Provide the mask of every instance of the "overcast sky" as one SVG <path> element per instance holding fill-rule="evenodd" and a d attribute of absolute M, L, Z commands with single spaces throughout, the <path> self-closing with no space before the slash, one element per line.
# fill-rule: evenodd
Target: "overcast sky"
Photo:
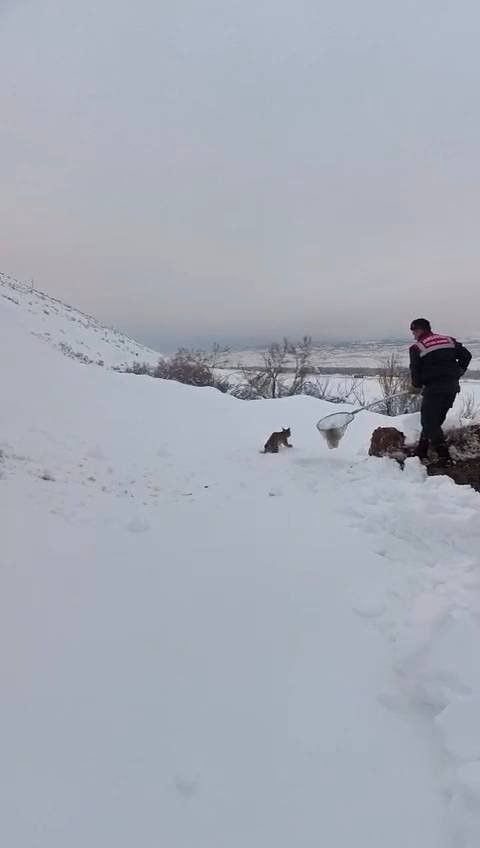
<path fill-rule="evenodd" d="M 328 0 L 0 0 L 0 270 L 21 278 L 33 278 L 37 286 L 158 347 L 194 343 L 267 340 L 284 335 L 312 334 L 316 338 L 405 335 L 411 318 L 425 314 L 441 329 L 461 336 L 480 332 L 480 9 L 477 0 Z"/>

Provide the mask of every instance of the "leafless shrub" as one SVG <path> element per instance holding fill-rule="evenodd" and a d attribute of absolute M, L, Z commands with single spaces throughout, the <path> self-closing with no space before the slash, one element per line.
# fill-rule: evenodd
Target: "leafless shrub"
<path fill-rule="evenodd" d="M 210 353 L 199 350 L 189 350 L 181 347 L 172 357 L 160 359 L 157 365 L 153 370 L 152 375 L 157 378 L 172 380 L 185 384 L 200 387 L 213 387 L 225 393 L 229 390 L 229 382 L 227 378 L 217 373 L 215 369 L 220 367 L 218 364 L 222 356 L 226 356 L 229 352 L 216 344 Z"/>
<path fill-rule="evenodd" d="M 148 375 L 153 376 L 154 367 L 149 364 L 145 362 L 136 362 L 134 361 L 132 365 L 127 367 L 123 369 L 124 373 L 131 373 L 137 375 Z"/>
<path fill-rule="evenodd" d="M 311 372 L 311 359 L 313 350 L 311 337 L 305 335 L 300 342 L 291 343 L 284 339 L 284 346 L 290 359 L 293 363 L 293 378 L 289 384 L 287 394 L 292 395 L 303 394 L 305 386 L 308 376 Z"/>
<path fill-rule="evenodd" d="M 74 351 L 72 347 L 68 344 L 64 342 L 60 342 L 58 346 L 61 351 L 67 356 L 71 358 L 75 359 L 83 364 L 94 364 L 94 360 L 93 360 L 83 353 L 78 351 Z"/>
<path fill-rule="evenodd" d="M 160 359 L 154 371 L 153 376 L 159 378 L 171 380 L 190 385 L 197 386 L 209 386 L 212 382 L 212 378 L 211 369 L 200 360 L 190 355 L 185 352 L 179 351 L 170 359 Z"/>
<path fill-rule="evenodd" d="M 250 370 L 246 368 L 240 368 L 241 379 L 238 383 L 234 383 L 230 389 L 230 393 L 236 398 L 244 400 L 256 400 L 269 397 L 267 380 L 263 372 L 259 371 Z"/>
<path fill-rule="evenodd" d="M 218 343 L 214 343 L 211 351 L 208 355 L 208 364 L 213 369 L 219 369 L 226 368 L 229 363 L 229 358 L 231 350 L 229 346 L 222 346 Z"/>
<path fill-rule="evenodd" d="M 356 378 L 344 379 L 342 383 L 332 383 L 332 378 L 323 376 L 306 381 L 304 386 L 303 393 L 332 403 L 354 403 L 360 406 L 365 405 L 366 401 L 363 380 Z"/>
<path fill-rule="evenodd" d="M 228 379 L 217 372 L 227 361 L 229 350 L 215 343 L 210 352 L 199 350 L 179 348 L 173 356 L 160 358 L 156 366 L 145 363 L 135 362 L 130 366 L 116 370 L 137 375 L 147 375 L 157 378 L 176 381 L 185 384 L 200 387 L 213 387 L 225 393 L 230 388 Z"/>
<path fill-rule="evenodd" d="M 291 342 L 285 337 L 282 343 L 272 342 L 262 356 L 262 364 L 256 368 L 240 367 L 241 379 L 240 383 L 231 388 L 232 393 L 237 397 L 244 399 L 277 398 L 307 393 L 308 376 L 311 372 L 312 340 L 306 335 L 301 341 Z"/>
<path fill-rule="evenodd" d="M 330 388 L 331 382 L 331 377 L 316 377 L 305 381 L 303 389 L 304 394 L 320 399 L 329 400 L 331 399 L 331 392 Z"/>
<path fill-rule="evenodd" d="M 300 341 L 290 342 L 286 337 L 282 343 L 273 342 L 262 356 L 263 363 L 256 368 L 248 367 L 239 367 L 241 380 L 231 388 L 231 393 L 242 399 L 278 398 L 302 394 L 311 396 L 334 403 L 352 402 L 362 405 L 365 401 L 364 383 L 362 378 L 354 377 L 345 377 L 342 384 L 336 383 L 331 376 L 312 376 L 313 369 L 312 362 L 313 346 L 311 337 L 305 335 Z"/>
<path fill-rule="evenodd" d="M 460 418 L 463 419 L 474 420 L 480 417 L 480 407 L 474 394 L 470 393 L 461 396 L 461 404 L 458 413 Z"/>
<path fill-rule="evenodd" d="M 422 399 L 420 395 L 414 391 L 411 385 L 410 376 L 406 368 L 402 367 L 396 354 L 392 353 L 389 357 L 383 360 L 382 366 L 379 376 L 379 383 L 382 400 L 374 410 L 390 417 L 419 411 Z M 401 393 L 402 397 L 392 397 Z"/>
<path fill-rule="evenodd" d="M 285 339 L 283 345 L 278 343 L 271 343 L 266 352 L 262 355 L 263 361 L 263 366 L 261 370 L 262 375 L 267 397 L 276 398 L 282 396 L 283 392 L 283 388 L 281 382 L 281 375 L 285 370 L 286 363 L 288 352 L 288 343 Z"/>
<path fill-rule="evenodd" d="M 350 382 L 349 393 L 348 395 L 349 399 L 353 399 L 359 406 L 365 406 L 367 402 L 365 391 L 365 382 L 363 378 L 353 377 Z"/>

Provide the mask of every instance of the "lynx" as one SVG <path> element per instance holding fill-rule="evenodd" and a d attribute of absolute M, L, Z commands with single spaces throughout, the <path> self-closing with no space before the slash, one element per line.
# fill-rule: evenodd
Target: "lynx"
<path fill-rule="evenodd" d="M 293 446 L 288 441 L 288 439 L 291 435 L 290 427 L 284 428 L 279 432 L 273 432 L 265 444 L 263 453 L 278 453 L 280 445 L 290 448 Z"/>

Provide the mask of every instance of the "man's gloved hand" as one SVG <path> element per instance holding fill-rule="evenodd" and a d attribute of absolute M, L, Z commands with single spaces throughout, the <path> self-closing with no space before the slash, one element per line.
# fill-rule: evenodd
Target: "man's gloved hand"
<path fill-rule="evenodd" d="M 421 387 L 417 387 L 412 385 L 410 388 L 411 394 L 413 395 L 417 395 L 421 394 L 422 390 L 422 388 Z"/>

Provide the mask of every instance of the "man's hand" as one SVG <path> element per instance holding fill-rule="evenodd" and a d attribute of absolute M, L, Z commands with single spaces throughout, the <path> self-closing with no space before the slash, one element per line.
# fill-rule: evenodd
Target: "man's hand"
<path fill-rule="evenodd" d="M 410 389 L 411 394 L 416 395 L 417 395 L 421 394 L 422 390 L 422 388 L 417 386 L 413 386 L 413 384 Z"/>

